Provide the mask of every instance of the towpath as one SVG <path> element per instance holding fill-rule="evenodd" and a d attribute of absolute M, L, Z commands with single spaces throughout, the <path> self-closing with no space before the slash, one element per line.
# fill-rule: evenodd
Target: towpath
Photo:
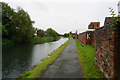
<path fill-rule="evenodd" d="M 77 52 L 76 44 L 74 39 L 72 39 L 68 44 L 67 46 L 63 51 L 59 57 L 54 61 L 52 65 L 50 65 L 46 71 L 44 73 L 42 77 L 43 78 L 83 78 L 82 70 L 81 69 L 79 60 Z"/>

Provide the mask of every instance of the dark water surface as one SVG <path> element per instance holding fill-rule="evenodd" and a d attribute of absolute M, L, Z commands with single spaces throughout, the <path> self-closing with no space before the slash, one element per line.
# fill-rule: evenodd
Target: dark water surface
<path fill-rule="evenodd" d="M 5 78 L 15 78 L 21 74 L 32 66 L 39 62 L 42 59 L 47 57 L 49 53 L 51 53 L 53 51 L 66 41 L 69 39 L 66 38 L 61 38 L 60 40 L 53 42 L 46 43 L 42 44 L 30 45 L 21 45 L 9 48 L 10 49 L 6 49 L 2 51 L 2 77 Z"/>

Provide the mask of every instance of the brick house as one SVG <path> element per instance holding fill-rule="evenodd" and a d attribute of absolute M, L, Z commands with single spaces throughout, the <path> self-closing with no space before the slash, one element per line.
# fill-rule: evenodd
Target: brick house
<path fill-rule="evenodd" d="M 100 26 L 100 22 L 92 22 L 88 25 L 88 29 L 98 29 Z"/>

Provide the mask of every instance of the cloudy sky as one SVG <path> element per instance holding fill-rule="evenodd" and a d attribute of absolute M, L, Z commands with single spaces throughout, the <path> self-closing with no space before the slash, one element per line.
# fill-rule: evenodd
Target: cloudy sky
<path fill-rule="evenodd" d="M 116 13 L 116 14 L 118 13 L 118 9 L 117 5 L 119 0 L 1 0 L 4 2 L 8 3 L 12 8 L 17 9 L 19 7 L 23 8 L 26 12 L 27 11 L 33 21 L 35 21 L 35 24 L 33 26 L 38 28 L 46 30 L 46 29 L 50 27 L 57 31 L 59 33 L 63 33 L 72 31 L 73 32 L 77 31 L 80 32 L 86 31 L 90 22 L 98 21 L 100 22 L 100 26 L 102 26 L 104 25 L 104 21 L 105 17 L 107 17 L 111 16 L 109 11 L 109 7 L 112 7 Z"/>

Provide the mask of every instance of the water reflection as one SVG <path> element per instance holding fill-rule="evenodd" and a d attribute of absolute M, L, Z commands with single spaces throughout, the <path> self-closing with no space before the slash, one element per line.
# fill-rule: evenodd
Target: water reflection
<path fill-rule="evenodd" d="M 14 47 L 8 48 L 10 49 L 3 50 L 2 55 L 2 70 L 3 70 L 2 74 L 3 78 L 15 78 L 29 68 L 37 63 L 42 59 L 47 57 L 49 53 L 50 53 L 60 46 L 62 44 L 68 39 L 66 38 L 61 38 L 60 40 L 53 42 L 46 43 L 42 44 L 30 45 L 21 45 Z"/>

